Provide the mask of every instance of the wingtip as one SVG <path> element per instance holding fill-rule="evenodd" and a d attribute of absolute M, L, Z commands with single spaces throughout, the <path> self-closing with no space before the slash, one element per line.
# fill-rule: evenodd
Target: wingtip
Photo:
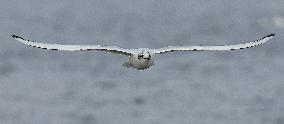
<path fill-rule="evenodd" d="M 277 35 L 275 34 L 269 34 L 271 35 L 267 35 L 267 37 L 271 37 Z"/>
<path fill-rule="evenodd" d="M 268 35 L 267 35 L 261 39 L 271 38 L 275 36 L 277 34 L 270 34 Z"/>
<path fill-rule="evenodd" d="M 23 40 L 28 41 L 30 40 L 25 40 L 25 39 L 19 36 L 12 34 L 11 36 L 16 39 L 20 39 Z"/>
<path fill-rule="evenodd" d="M 12 34 L 11 36 L 14 38 L 21 38 L 19 36 Z"/>

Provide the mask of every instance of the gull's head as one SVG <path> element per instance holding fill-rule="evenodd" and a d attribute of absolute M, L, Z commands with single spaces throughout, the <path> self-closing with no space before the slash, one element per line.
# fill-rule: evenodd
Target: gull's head
<path fill-rule="evenodd" d="M 139 60 L 149 60 L 147 61 L 151 60 L 151 53 L 149 51 L 145 50 L 141 50 L 138 54 L 137 56 Z"/>

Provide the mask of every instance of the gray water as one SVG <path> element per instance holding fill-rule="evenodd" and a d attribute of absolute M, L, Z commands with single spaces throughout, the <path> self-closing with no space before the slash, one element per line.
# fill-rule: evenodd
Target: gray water
<path fill-rule="evenodd" d="M 0 7 L 0 124 L 7 124 L 284 124 L 284 34 L 284 0 L 181 0 L 177 1 L 169 0 L 123 0 L 24 0 L 1 0 Z M 15 34 L 34 40 L 47 43 L 76 44 L 91 44 L 114 45 L 126 48 L 136 48 L 140 47 L 157 48 L 169 45 L 210 45 L 237 44 L 258 39 L 270 33 L 276 33 L 276 37 L 269 42 L 256 48 L 234 51 L 204 52 L 179 52 L 161 55 L 156 57 L 156 65 L 148 70 L 142 72 L 122 67 L 122 63 L 126 61 L 128 57 L 100 52 L 62 52 L 37 49 L 20 44 L 9 36 Z"/>

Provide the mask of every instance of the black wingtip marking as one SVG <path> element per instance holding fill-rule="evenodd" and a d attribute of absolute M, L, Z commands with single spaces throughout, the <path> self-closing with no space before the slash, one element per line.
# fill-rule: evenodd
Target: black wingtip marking
<path fill-rule="evenodd" d="M 276 36 L 275 35 L 277 34 L 271 34 L 266 37 Z"/>
<path fill-rule="evenodd" d="M 14 38 L 18 38 L 24 40 L 25 40 L 25 39 L 19 36 L 12 34 L 11 36 Z"/>
<path fill-rule="evenodd" d="M 12 34 L 11 36 L 14 38 L 21 38 L 19 36 Z"/>
<path fill-rule="evenodd" d="M 28 42 L 36 42 L 34 41 L 28 40 L 16 35 L 12 34 L 11 36 L 14 38 L 20 39 Z"/>
<path fill-rule="evenodd" d="M 268 35 L 261 39 L 265 39 L 266 38 L 275 36 L 277 34 L 270 34 Z"/>

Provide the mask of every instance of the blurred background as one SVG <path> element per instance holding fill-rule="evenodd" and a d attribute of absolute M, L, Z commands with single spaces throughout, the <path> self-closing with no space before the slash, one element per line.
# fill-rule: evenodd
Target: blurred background
<path fill-rule="evenodd" d="M 284 0 L 177 0 L 79 0 L 1 0 L 0 10 L 0 124 L 7 124 L 187 124 L 191 123 L 198 124 L 284 124 L 284 42 Z M 270 33 L 276 33 L 276 37 L 266 44 L 254 48 L 236 51 L 192 52 L 178 52 L 156 56 L 156 65 L 145 71 L 138 71 L 121 66 L 128 58 L 124 56 L 110 54 L 102 52 L 62 52 L 37 49 L 23 45 L 11 38 L 10 34 L 14 34 L 37 41 L 47 43 L 74 44 L 91 44 L 114 45 L 126 48 L 136 48 L 140 47 L 157 48 L 172 45 L 211 45 L 238 44 L 258 39 Z"/>

